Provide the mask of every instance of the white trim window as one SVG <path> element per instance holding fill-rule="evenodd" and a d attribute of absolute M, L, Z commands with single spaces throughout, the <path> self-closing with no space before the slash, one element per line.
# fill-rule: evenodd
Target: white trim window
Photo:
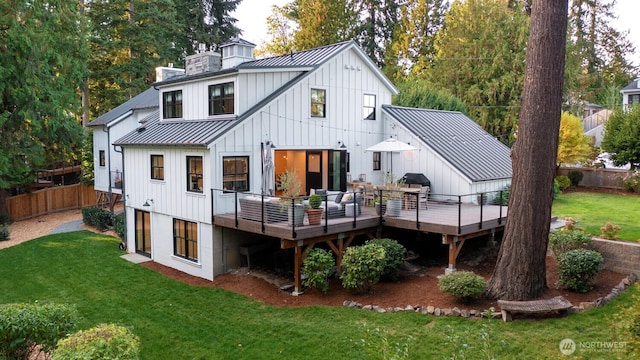
<path fill-rule="evenodd" d="M 310 113 L 311 117 L 315 117 L 326 118 L 326 89 L 317 89 L 311 88 L 311 109 Z"/>

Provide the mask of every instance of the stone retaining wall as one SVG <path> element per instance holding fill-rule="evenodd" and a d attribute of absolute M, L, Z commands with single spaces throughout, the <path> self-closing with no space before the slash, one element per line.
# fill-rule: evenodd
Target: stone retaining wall
<path fill-rule="evenodd" d="M 604 268 L 610 270 L 624 274 L 629 274 L 631 273 L 640 274 L 640 244 L 631 242 L 613 241 L 594 237 L 591 243 L 591 247 L 595 250 L 601 253 L 604 259 Z"/>

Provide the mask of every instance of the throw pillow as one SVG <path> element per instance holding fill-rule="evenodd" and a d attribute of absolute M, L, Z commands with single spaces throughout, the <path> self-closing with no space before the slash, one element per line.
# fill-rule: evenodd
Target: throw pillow
<path fill-rule="evenodd" d="M 341 202 L 344 195 L 346 195 L 342 192 L 338 193 L 340 194 L 337 194 L 335 199 L 335 203 L 340 204 L 340 202 Z"/>

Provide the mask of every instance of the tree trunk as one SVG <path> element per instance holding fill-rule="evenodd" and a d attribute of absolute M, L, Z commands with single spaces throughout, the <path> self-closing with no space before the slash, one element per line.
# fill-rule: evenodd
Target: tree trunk
<path fill-rule="evenodd" d="M 527 300 L 543 295 L 547 288 L 545 263 L 553 197 L 553 185 L 561 112 L 567 20 L 567 0 L 539 0 L 533 3 L 522 103 L 517 140 L 512 149 L 513 177 L 505 233 L 494 272 L 488 284 L 487 293 L 489 297 L 510 300 Z"/>

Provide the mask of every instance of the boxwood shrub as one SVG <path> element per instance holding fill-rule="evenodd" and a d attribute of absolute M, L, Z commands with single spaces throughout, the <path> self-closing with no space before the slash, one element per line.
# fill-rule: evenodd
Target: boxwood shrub
<path fill-rule="evenodd" d="M 10 231 L 8 227 L 6 226 L 0 225 L 0 241 L 4 241 L 9 240 L 10 236 Z"/>
<path fill-rule="evenodd" d="M 480 296 L 484 292 L 486 285 L 486 281 L 480 276 L 470 271 L 455 271 L 440 278 L 438 284 L 440 289 L 460 299 L 462 302 L 467 303 Z"/>
<path fill-rule="evenodd" d="M 590 285 L 600 271 L 603 261 L 602 255 L 598 251 L 583 249 L 576 249 L 566 252 L 558 257 L 558 274 L 559 278 L 557 284 L 559 286 L 574 291 L 583 293 L 592 290 Z"/>
<path fill-rule="evenodd" d="M 329 277 L 335 272 L 335 261 L 333 257 L 332 252 L 321 248 L 313 248 L 306 254 L 301 271 L 304 278 L 302 284 L 305 286 L 318 289 L 324 293 L 327 293 L 329 286 Z"/>
<path fill-rule="evenodd" d="M 100 208 L 83 208 L 82 210 L 83 222 L 88 225 L 96 228 L 101 231 L 105 231 L 111 226 L 113 226 L 113 222 L 112 215 L 109 211 L 104 210 Z"/>
<path fill-rule="evenodd" d="M 560 175 L 555 178 L 555 180 L 557 183 L 561 191 L 566 189 L 570 187 L 571 186 L 571 182 L 568 176 L 564 175 Z"/>
<path fill-rule="evenodd" d="M 62 304 L 42 303 L 28 303 L 6 304 L 0 305 L 0 359 L 30 359 L 38 346 L 42 346 L 41 351 L 48 353 L 52 352 L 57 342 L 76 328 L 77 314 L 75 307 Z"/>
<path fill-rule="evenodd" d="M 343 257 L 341 265 L 342 267 L 342 273 L 340 277 L 342 284 L 345 289 L 353 290 L 358 293 L 365 293 L 371 291 L 371 287 L 379 281 L 386 265 L 386 257 L 384 247 L 376 244 L 364 244 L 366 245 L 348 247 Z"/>
<path fill-rule="evenodd" d="M 385 257 L 386 263 L 383 272 L 382 277 L 393 281 L 397 280 L 400 269 L 405 260 L 406 250 L 404 246 L 400 244 L 395 240 L 387 238 L 380 238 L 376 239 L 372 239 L 366 242 L 368 244 L 374 244 L 382 246 L 385 251 Z"/>
<path fill-rule="evenodd" d="M 105 359 L 125 359 L 130 360 L 139 359 L 139 339 L 128 328 L 111 324 L 102 324 L 85 331 L 80 331 L 66 338 L 59 341 L 52 359 L 57 360 Z"/>
<path fill-rule="evenodd" d="M 592 242 L 592 236 L 582 230 L 575 229 L 573 230 L 562 230 L 554 231 L 549 234 L 549 247 L 553 254 L 556 258 L 569 251 L 577 249 L 585 248 Z"/>

